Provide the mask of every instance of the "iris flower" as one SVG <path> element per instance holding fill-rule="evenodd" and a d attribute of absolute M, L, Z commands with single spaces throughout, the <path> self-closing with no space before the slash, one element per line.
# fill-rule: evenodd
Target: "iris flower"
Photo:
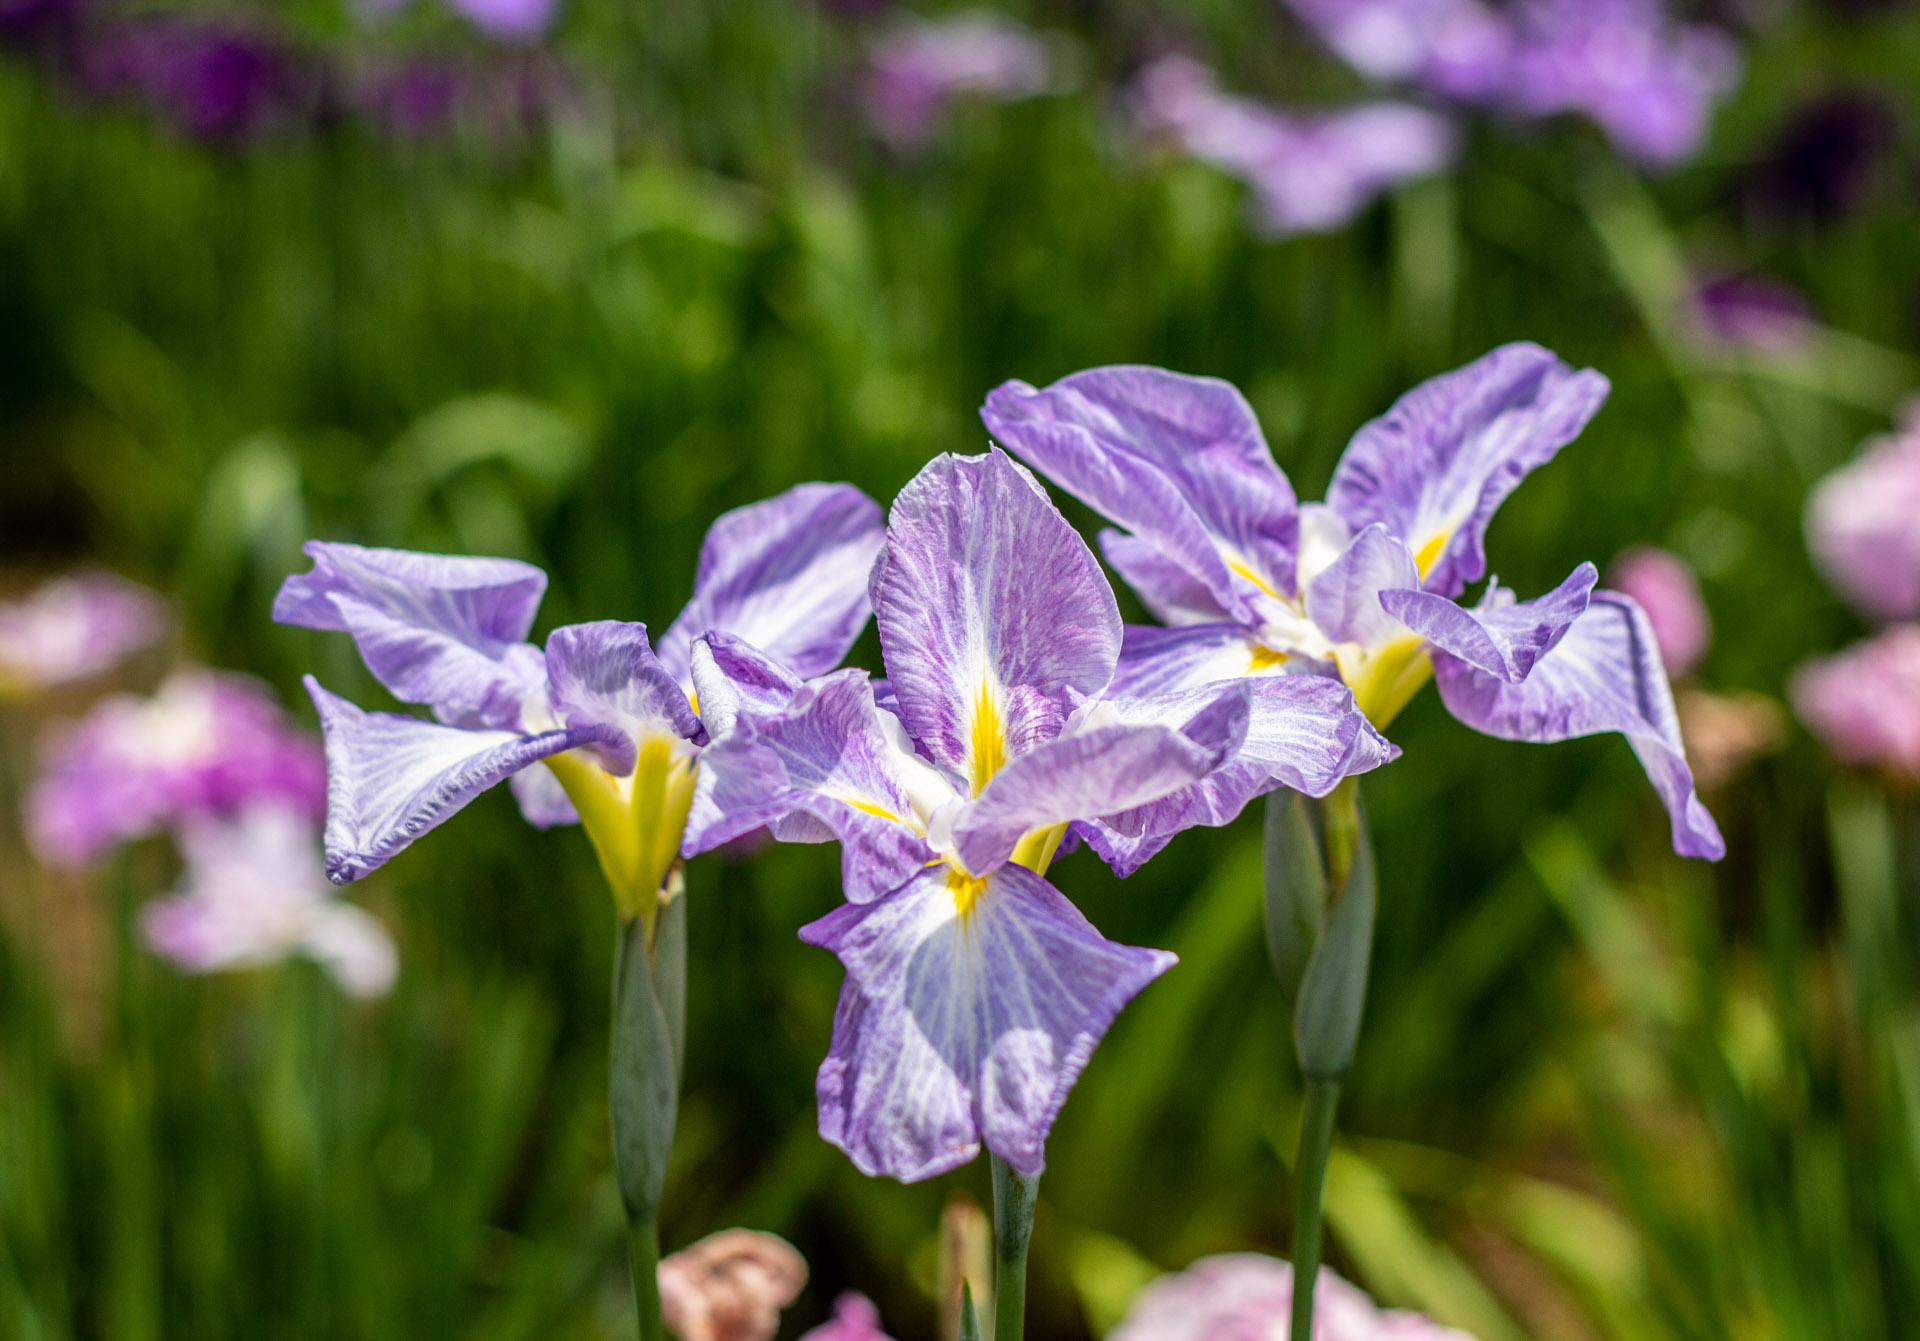
<path fill-rule="evenodd" d="M 1624 733 L 1670 813 L 1674 847 L 1684 855 L 1719 858 L 1724 848 L 1715 823 L 1695 794 L 1659 649 L 1643 611 L 1624 594 L 1595 590 L 1596 569 L 1585 562 L 1551 593 L 1523 602 L 1493 579 L 1472 608 L 1456 603 L 1466 587 L 1486 575 L 1484 536 L 1495 511 L 1524 477 L 1574 439 L 1599 408 L 1610 388 L 1600 373 L 1573 370 L 1538 345 L 1512 344 L 1414 389 L 1354 436 L 1334 473 L 1326 503 L 1300 507 L 1243 397 L 1227 383 L 1143 367 L 1109 367 L 1075 374 L 1043 390 L 1012 381 L 991 392 L 982 415 L 994 438 L 1124 528 L 1101 535 L 1107 558 L 1168 628 L 1129 628 L 1119 682 L 1133 692 L 1206 689 L 1223 681 L 1267 678 L 1310 667 L 1341 678 L 1373 723 L 1382 729 L 1430 677 L 1455 718 L 1490 736 L 1543 743 L 1608 731 Z"/>
<path fill-rule="evenodd" d="M 323 722 L 328 761 L 327 873 L 338 884 L 371 872 L 483 791 L 510 777 L 524 815 L 538 826 L 583 821 L 623 916 L 647 916 L 677 859 L 699 749 L 708 738 L 690 695 L 689 650 L 695 636 L 718 628 L 750 637 L 800 674 L 818 674 L 837 664 L 868 619 L 865 578 L 882 537 L 878 506 L 849 485 L 808 484 L 719 517 L 705 538 L 692 599 L 655 648 L 641 623 L 601 621 L 556 628 L 541 649 L 526 640 L 547 580 L 541 569 L 508 559 L 437 556 L 322 542 L 308 543 L 314 569 L 285 582 L 273 610 L 279 622 L 349 632 L 374 677 L 402 701 L 427 705 L 437 719 L 364 711 L 306 679 Z"/>
<path fill-rule="evenodd" d="M 807 682 L 781 672 L 743 640 L 715 634 L 696 644 L 693 675 L 713 733 L 688 826 L 688 852 L 709 848 L 766 824 L 784 841 L 841 841 L 847 903 L 801 931 L 803 941 L 834 951 L 847 970 L 829 1053 L 817 1076 L 821 1132 L 867 1173 L 917 1181 L 969 1162 L 984 1144 L 1021 1175 L 1040 1173 L 1046 1133 L 1101 1036 L 1126 1002 L 1174 962 L 1171 954 L 1108 942 L 1042 875 L 1071 821 L 1105 816 L 1118 834 L 1135 833 L 1165 805 L 1183 806 L 1251 740 L 1261 773 L 1318 795 L 1391 753 L 1336 682 L 1311 676 L 1155 696 L 1113 692 L 1123 633 L 1116 603 L 1094 556 L 1025 470 L 998 451 L 984 457 L 937 457 L 898 496 L 870 588 L 889 680 L 883 687 L 852 669 Z M 1246 729 L 1257 696 L 1272 722 L 1257 740 Z"/>

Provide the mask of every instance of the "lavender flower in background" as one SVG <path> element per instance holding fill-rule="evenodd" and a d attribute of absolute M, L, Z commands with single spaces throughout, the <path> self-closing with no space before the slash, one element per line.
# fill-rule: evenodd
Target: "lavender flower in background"
<path fill-rule="evenodd" d="M 325 769 L 317 741 L 294 728 L 267 688 L 246 677 L 191 669 L 170 676 L 151 699 L 119 694 L 102 701 L 80 722 L 52 738 L 44 750 L 42 772 L 26 799 L 26 828 L 37 855 L 55 865 L 77 865 L 95 860 L 111 846 L 205 817 L 231 817 L 248 807 L 275 802 L 318 823 L 325 800 Z"/>
<path fill-rule="evenodd" d="M 502 44 L 528 44 L 537 41 L 549 31 L 557 18 L 560 0 L 444 0 L 446 6 L 462 16 L 489 39 Z M 367 9 L 383 17 L 396 13 L 405 7 L 411 0 L 357 0 Z"/>
<path fill-rule="evenodd" d="M 1041 38 L 1002 15 L 987 11 L 966 11 L 935 21 L 908 18 L 873 45 L 865 97 L 871 125 L 884 138 L 906 146 L 923 142 L 933 134 L 956 101 L 967 96 L 1009 103 L 1048 92 L 1053 76 L 1048 46 Z"/>
<path fill-rule="evenodd" d="M 961 1166 L 986 1147 L 1021 1176 L 1039 1175 L 1047 1132 L 1099 1040 L 1125 1003 L 1174 962 L 1171 954 L 1110 943 L 1042 876 L 1069 824 L 1098 815 L 1126 836 L 1206 821 L 1215 775 L 1231 763 L 1226 786 L 1243 797 L 1284 783 L 1318 795 L 1391 755 L 1337 683 L 1312 677 L 1218 686 L 1198 693 L 1110 694 L 1123 636 L 1116 604 L 1092 554 L 1026 471 L 997 451 L 979 458 L 937 457 L 897 497 L 871 587 L 889 683 L 883 691 L 854 669 L 802 684 L 739 640 L 714 635 L 695 645 L 694 680 L 715 729 L 688 824 L 688 852 L 710 849 L 765 824 L 782 841 L 841 841 L 847 904 L 802 930 L 802 940 L 834 951 L 847 970 L 830 1051 L 817 1076 L 821 1133 L 866 1173 L 916 1181 Z M 1263 706 L 1261 734 L 1249 730 L 1253 699 Z"/>
<path fill-rule="evenodd" d="M 310 114 L 318 85 L 317 72 L 279 35 L 265 28 L 156 13 L 102 23 L 75 46 L 73 76 L 80 89 L 91 97 L 139 102 L 195 138 L 231 143 L 249 140 L 277 125 L 290 124 Z"/>
<path fill-rule="evenodd" d="M 1493 93 L 1511 58 L 1516 35 L 1501 15 L 1478 0 L 1289 0 L 1290 7 L 1327 45 L 1357 71 L 1376 81 L 1418 84 L 1444 96 L 1475 102 Z"/>
<path fill-rule="evenodd" d="M 851 486 L 810 484 L 724 515 L 708 531 L 691 600 L 654 649 L 645 624 L 605 621 L 557 628 L 542 650 L 526 640 L 548 580 L 542 570 L 514 560 L 439 556 L 311 541 L 312 571 L 286 580 L 273 607 L 278 622 L 350 633 L 369 669 L 397 699 L 430 707 L 437 722 L 402 714 L 367 713 L 306 679 L 323 724 L 328 758 L 327 871 L 340 884 L 375 869 L 487 789 L 509 778 L 523 813 L 536 826 L 584 821 L 623 917 L 648 914 L 678 856 L 696 757 L 708 734 L 690 701 L 689 650 L 694 637 L 718 628 L 754 638 L 801 674 L 820 674 L 838 663 L 867 620 L 865 577 L 880 540 L 879 508 Z"/>
<path fill-rule="evenodd" d="M 1132 692 L 1200 691 L 1223 682 L 1286 678 L 1302 670 L 1340 677 L 1376 726 L 1387 724 L 1431 676 L 1455 719 L 1490 736 L 1544 743 L 1604 732 L 1624 733 L 1670 814 L 1675 850 L 1715 859 L 1725 850 L 1714 820 L 1696 797 L 1665 672 L 1648 618 L 1629 596 L 1594 589 L 1598 572 L 1584 562 L 1553 592 L 1523 603 L 1494 579 L 1472 609 L 1455 603 L 1466 587 L 1486 575 L 1484 536 L 1497 508 L 1528 473 L 1574 439 L 1604 401 L 1609 383 L 1595 371 L 1576 372 L 1540 346 L 1514 343 L 1416 388 L 1355 434 L 1335 470 L 1325 505 L 1299 506 L 1243 397 L 1227 383 L 1141 367 L 1102 368 L 1075 374 L 1043 390 L 1012 381 L 991 392 L 981 414 L 992 436 L 1122 527 L 1101 536 L 1107 558 L 1168 628 L 1130 628 L 1118 682 Z M 1138 855 L 1096 826 L 1082 826 L 1101 855 L 1125 862 Z"/>
<path fill-rule="evenodd" d="M 115 667 L 128 655 L 157 641 L 167 628 L 165 604 L 152 591 L 106 573 L 63 577 L 47 582 L 19 601 L 0 602 L 0 698 L 39 691 L 91 678 Z"/>
<path fill-rule="evenodd" d="M 1847 465 L 1828 474 L 1812 490 L 1805 510 L 1808 548 L 1823 576 L 1862 613 L 1876 621 L 1920 618 L 1920 407 L 1909 409 L 1899 433 L 1869 441 L 1863 454 Z"/>
<path fill-rule="evenodd" d="M 1920 626 L 1900 624 L 1836 655 L 1814 659 L 1796 670 L 1788 689 L 1796 714 L 1838 759 L 1855 766 L 1883 769 L 1909 783 L 1920 782 Z"/>
<path fill-rule="evenodd" d="M 1713 639 L 1711 620 L 1692 569 L 1674 553 L 1657 547 L 1637 546 L 1617 556 L 1607 575 L 1607 586 L 1633 599 L 1646 615 L 1668 676 L 1675 679 L 1688 675 L 1704 657 Z"/>
<path fill-rule="evenodd" d="M 1683 319 L 1702 343 L 1727 350 L 1787 356 L 1807 347 L 1816 329 L 1810 304 L 1802 294 L 1783 282 L 1758 274 L 1709 274 L 1698 281 Z"/>
<path fill-rule="evenodd" d="M 845 1293 L 836 1300 L 833 1319 L 802 1334 L 800 1341 L 893 1341 L 882 1329 L 877 1308 L 865 1296 L 854 1293 Z"/>
<path fill-rule="evenodd" d="M 1147 68 L 1137 79 L 1129 96 L 1136 124 L 1147 137 L 1169 140 L 1185 153 L 1245 182 L 1253 190 L 1256 219 L 1265 231 L 1278 236 L 1337 230 L 1391 186 L 1439 171 L 1451 163 L 1458 147 L 1452 123 L 1436 114 L 1405 103 L 1371 102 L 1324 113 L 1289 115 L 1260 103 L 1220 93 L 1211 70 L 1184 57 L 1167 57 Z"/>
<path fill-rule="evenodd" d="M 251 805 L 229 818 L 197 813 L 184 819 L 176 838 L 186 864 L 181 884 L 172 895 L 142 908 L 140 926 L 149 947 L 189 974 L 263 967 L 295 955 L 318 961 L 349 995 L 364 997 L 386 994 L 395 979 L 398 959 L 390 937 L 378 921 L 364 911 L 340 900 L 325 880 L 321 864 L 318 823 L 310 813 L 267 803 Z"/>
<path fill-rule="evenodd" d="M 680 1341 L 771 1341 L 779 1329 L 782 1311 L 793 1303 L 807 1282 L 807 1263 L 791 1245 L 776 1235 L 744 1229 L 727 1229 L 711 1235 L 661 1261 L 658 1272 L 663 1318 Z"/>
<path fill-rule="evenodd" d="M 1125 1320 L 1108 1335 L 1108 1341 L 1253 1341 L 1286 1336 L 1292 1295 L 1292 1268 L 1288 1262 L 1259 1254 L 1235 1253 L 1202 1258 L 1181 1272 L 1161 1277 L 1141 1290 Z M 1314 1341 L 1473 1341 L 1468 1335 L 1413 1313 L 1379 1309 L 1368 1296 L 1329 1269 L 1319 1271 L 1314 1292 Z"/>

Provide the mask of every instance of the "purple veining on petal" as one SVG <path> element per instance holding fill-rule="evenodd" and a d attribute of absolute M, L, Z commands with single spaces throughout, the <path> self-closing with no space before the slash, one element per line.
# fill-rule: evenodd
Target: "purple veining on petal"
<path fill-rule="evenodd" d="M 701 723 L 711 740 L 717 741 L 732 733 L 741 716 L 776 714 L 785 709 L 802 686 L 801 676 L 739 637 L 716 631 L 697 639 L 693 645 L 690 675 Z"/>
<path fill-rule="evenodd" d="M 1305 603 L 1308 616 L 1330 640 L 1373 647 L 1402 632 L 1395 613 L 1383 603 L 1383 594 L 1396 589 L 1417 588 L 1421 579 L 1417 563 L 1406 545 L 1377 521 L 1362 528 L 1336 560 L 1312 578 L 1307 586 Z"/>
<path fill-rule="evenodd" d="M 1433 593 L 1416 589 L 1381 592 L 1379 602 L 1393 617 L 1438 648 L 1488 674 L 1512 684 L 1523 682 L 1540 659 L 1550 653 L 1586 608 L 1599 575 L 1592 563 L 1583 563 L 1553 591 L 1531 601 L 1517 601 L 1494 581 L 1476 608 L 1469 610 Z"/>
<path fill-rule="evenodd" d="M 643 623 L 601 621 L 558 628 L 547 639 L 545 658 L 550 706 L 555 717 L 570 730 L 600 730 L 604 741 L 587 747 L 614 776 L 625 776 L 634 770 L 637 747 L 652 735 L 691 740 L 700 733 L 700 724 L 684 691 L 654 656 Z"/>
<path fill-rule="evenodd" d="M 1860 612 L 1879 621 L 1920 617 L 1920 413 L 1911 411 L 1900 433 L 1870 441 L 1859 458 L 1825 476 L 1809 494 L 1805 524 L 1808 547 L 1823 576 Z"/>
<path fill-rule="evenodd" d="M 1920 782 L 1920 626 L 1905 625 L 1887 629 L 1874 637 L 1832 656 L 1811 659 L 1796 670 L 1790 684 L 1790 697 L 1797 715 L 1837 758 L 1855 766 L 1884 769 L 1909 782 Z"/>
<path fill-rule="evenodd" d="M 1427 381 L 1399 398 L 1386 414 L 1360 428 L 1337 464 L 1327 503 L 1355 530 L 1379 521 L 1422 560 L 1425 589 L 1450 598 L 1486 573 L 1484 535 L 1496 509 L 1531 470 L 1551 459 L 1584 428 L 1609 393 L 1608 380 L 1593 370 L 1575 372 L 1550 352 L 1533 344 L 1506 345 L 1462 368 Z"/>
<path fill-rule="evenodd" d="M 1643 609 L 1654 632 L 1668 677 L 1677 678 L 1690 673 L 1704 657 L 1713 639 L 1711 620 L 1694 573 L 1684 560 L 1668 551 L 1650 546 L 1634 546 L 1617 557 L 1607 572 L 1607 586 L 1632 598 Z M 1915 573 L 1920 576 L 1920 548 L 1916 548 Z"/>
<path fill-rule="evenodd" d="M 90 678 L 113 668 L 128 655 L 159 640 L 168 620 L 164 603 L 150 590 L 107 573 L 84 573 L 48 581 L 20 600 L 0 603 L 0 696 L 14 689 L 36 691 Z"/>
<path fill-rule="evenodd" d="M 934 868 L 880 901 L 844 906 L 802 930 L 802 940 L 832 950 L 847 968 L 831 1047 L 817 1077 L 821 1136 L 847 1152 L 862 1172 L 912 1183 L 970 1162 L 984 1144 L 1020 1173 L 1039 1174 L 1047 1132 L 1101 1037 L 1125 1003 L 1175 962 L 1171 954 L 1108 942 L 1049 884 L 1024 868 L 1006 865 L 987 879 L 963 914 L 945 872 Z"/>
<path fill-rule="evenodd" d="M 1281 674 L 1278 665 L 1256 671 L 1260 643 L 1239 625 L 1222 623 L 1165 629 L 1141 625 L 1125 625 L 1123 650 L 1110 693 L 1111 698 L 1147 698 L 1203 688 L 1217 682 L 1257 674 Z"/>
<path fill-rule="evenodd" d="M 1523 683 L 1512 685 L 1442 651 L 1434 652 L 1434 674 L 1444 704 L 1458 720 L 1486 734 L 1505 739 L 1547 743 L 1606 732 L 1624 733 L 1670 814 L 1674 847 L 1681 855 L 1719 859 L 1725 847 L 1714 820 L 1694 792 L 1671 695 L 1650 623 L 1631 599 L 1614 592 L 1595 591 L 1590 604 L 1552 651 L 1540 660 Z"/>

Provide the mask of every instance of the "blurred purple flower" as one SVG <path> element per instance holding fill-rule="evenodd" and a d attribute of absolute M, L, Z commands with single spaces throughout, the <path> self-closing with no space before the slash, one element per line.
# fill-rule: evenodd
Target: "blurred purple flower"
<path fill-rule="evenodd" d="M 836 1300 L 833 1318 L 803 1334 L 799 1341 L 893 1341 L 881 1328 L 878 1310 L 868 1298 L 855 1293 L 844 1293 Z"/>
<path fill-rule="evenodd" d="M 1868 442 L 1866 451 L 1851 463 L 1826 475 L 1810 493 L 1805 517 L 1809 551 L 1826 579 L 1864 615 L 1877 620 L 1920 618 L 1920 414 L 1911 409 L 1900 433 Z"/>
<path fill-rule="evenodd" d="M 447 0 L 448 4 L 489 37 L 500 42 L 530 42 L 542 36 L 552 25 L 557 13 L 558 0 Z"/>
<path fill-rule="evenodd" d="M 166 611 L 161 599 L 149 590 L 103 572 L 60 578 L 46 583 L 22 600 L 0 603 L 0 696 L 43 689 L 89 678 L 113 667 L 130 653 L 156 641 L 166 628 Z"/>
<path fill-rule="evenodd" d="M 1476 101 L 1492 92 L 1509 64 L 1515 34 L 1502 18 L 1479 0 L 1288 0 L 1291 9 L 1352 67 L 1375 81 L 1416 83 L 1448 97 Z"/>
<path fill-rule="evenodd" d="M 1405 103 L 1372 102 L 1314 115 L 1290 116 L 1263 104 L 1219 92 L 1211 69 L 1183 57 L 1167 57 L 1144 70 L 1133 85 L 1132 103 L 1137 125 L 1147 135 L 1171 140 L 1188 154 L 1246 182 L 1253 189 L 1257 218 L 1266 230 L 1278 236 L 1336 230 L 1392 185 L 1440 170 L 1452 161 L 1458 141 L 1448 119 Z"/>
<path fill-rule="evenodd" d="M 1772 354 L 1788 354 L 1805 347 L 1814 330 L 1811 306 L 1802 294 L 1784 283 L 1763 275 L 1724 274 L 1705 277 L 1694 288 L 1689 319 L 1704 342 L 1730 349 Z"/>
<path fill-rule="evenodd" d="M 910 19 L 879 40 L 873 49 L 866 95 L 870 121 L 881 137 L 908 145 L 926 140 L 935 130 L 954 101 L 964 95 L 1014 102 L 1048 90 L 1052 76 L 1048 50 L 1043 40 L 1011 20 L 987 11 L 966 11 L 938 21 Z"/>
<path fill-rule="evenodd" d="M 1792 115 L 1765 156 L 1752 170 L 1750 193 L 1758 210 L 1775 216 L 1829 222 L 1857 213 L 1883 159 L 1899 137 L 1895 112 L 1883 97 L 1859 89 L 1832 93 L 1803 106 Z"/>
<path fill-rule="evenodd" d="M 122 694 L 107 699 L 45 750 L 45 768 L 26 799 L 27 830 L 37 853 L 52 864 L 82 864 L 97 858 L 109 847 L 203 815 L 230 816 L 249 806 L 275 801 L 318 822 L 325 804 L 325 770 L 318 741 L 294 728 L 265 687 L 247 678 L 196 670 L 175 673 L 151 699 Z"/>
<path fill-rule="evenodd" d="M 1798 716 L 1838 759 L 1853 765 L 1884 768 L 1908 781 L 1920 781 L 1920 626 L 1900 624 L 1838 654 L 1808 661 L 1794 673 L 1788 692 Z"/>
<path fill-rule="evenodd" d="M 185 820 L 177 839 L 186 865 L 181 884 L 171 896 L 147 905 L 141 912 L 141 931 L 150 947 L 189 974 L 258 967 L 300 954 L 320 962 L 350 996 L 382 995 L 393 986 L 398 958 L 388 933 L 374 917 L 336 897 L 322 870 L 318 825 L 310 814 L 273 805 L 249 807 L 230 819 L 199 815 Z"/>
<path fill-rule="evenodd" d="M 73 30 L 84 5 L 84 0 L 0 0 L 0 42 L 16 43 L 31 42 L 47 36 Z"/>
<path fill-rule="evenodd" d="M 1708 650 L 1712 636 L 1711 621 L 1694 574 L 1685 561 L 1669 551 L 1649 546 L 1631 548 L 1616 558 L 1607 576 L 1607 586 L 1634 599 L 1646 614 L 1668 675 L 1677 679 L 1695 668 Z"/>
<path fill-rule="evenodd" d="M 283 41 L 263 31 L 188 20 L 177 15 L 153 15 L 101 27 L 76 46 L 76 79 L 83 91 L 98 97 L 131 99 L 148 105 L 194 137 L 227 142 L 246 140 L 299 111 L 306 102 L 310 77 Z"/>
<path fill-rule="evenodd" d="M 1163 1276 L 1140 1291 L 1126 1319 L 1108 1335 L 1108 1341 L 1234 1341 L 1285 1336 L 1292 1296 L 1292 1268 L 1288 1262 L 1256 1253 L 1235 1253 L 1202 1258 L 1180 1273 Z M 1324 1267 L 1319 1273 L 1315 1290 L 1314 1341 L 1472 1341 L 1467 1335 L 1410 1312 L 1380 1310 L 1365 1293 Z"/>

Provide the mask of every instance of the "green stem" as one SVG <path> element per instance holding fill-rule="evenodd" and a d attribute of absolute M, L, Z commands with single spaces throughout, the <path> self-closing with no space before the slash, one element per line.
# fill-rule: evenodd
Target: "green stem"
<path fill-rule="evenodd" d="M 1339 1079 L 1306 1078 L 1298 1154 L 1295 1164 L 1295 1204 L 1292 1259 L 1293 1273 L 1290 1338 L 1311 1339 L 1314 1298 L 1321 1253 L 1322 1197 L 1340 1087 Z"/>
<path fill-rule="evenodd" d="M 1039 1178 L 1016 1173 L 997 1155 L 991 1157 L 993 1182 L 996 1255 L 993 1341 L 1023 1341 L 1027 1263 Z"/>
<path fill-rule="evenodd" d="M 638 1316 L 638 1328 L 641 1341 L 672 1341 L 663 1322 L 658 1282 L 660 1253 L 657 1221 L 630 1221 L 629 1228 L 629 1242 L 634 1292 Z"/>

